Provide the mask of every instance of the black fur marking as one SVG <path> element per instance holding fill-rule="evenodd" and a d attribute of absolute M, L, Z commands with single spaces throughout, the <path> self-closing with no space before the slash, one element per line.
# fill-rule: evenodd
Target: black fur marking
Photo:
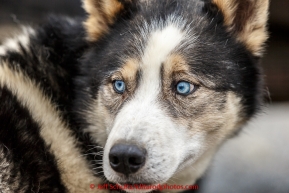
<path fill-rule="evenodd" d="M 61 183 L 60 176 L 54 156 L 49 153 L 49 149 L 39 135 L 40 126 L 33 120 L 30 114 L 25 107 L 24 107 L 19 103 L 14 95 L 5 87 L 0 88 L 0 99 L 1 103 L 0 114 L 0 143 L 3 148 L 4 155 L 7 155 L 6 160 L 12 164 L 12 170 L 9 177 L 5 176 L 9 179 L 8 183 L 13 192 L 29 193 L 32 192 L 54 193 L 67 192 Z M 17 175 L 19 175 L 19 179 L 17 179 Z M 16 183 L 15 187 L 12 186 Z M 0 160 L 1 164 L 3 160 Z"/>

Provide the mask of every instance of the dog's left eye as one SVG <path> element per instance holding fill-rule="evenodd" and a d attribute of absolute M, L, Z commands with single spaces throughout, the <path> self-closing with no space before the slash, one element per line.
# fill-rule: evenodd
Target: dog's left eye
<path fill-rule="evenodd" d="M 125 90 L 125 85 L 124 81 L 120 80 L 115 80 L 113 83 L 113 87 L 116 92 L 120 94 L 123 94 Z"/>
<path fill-rule="evenodd" d="M 176 88 L 176 92 L 181 95 L 188 95 L 192 93 L 195 90 L 195 86 L 192 84 L 188 82 L 184 81 L 181 81 L 177 83 Z"/>

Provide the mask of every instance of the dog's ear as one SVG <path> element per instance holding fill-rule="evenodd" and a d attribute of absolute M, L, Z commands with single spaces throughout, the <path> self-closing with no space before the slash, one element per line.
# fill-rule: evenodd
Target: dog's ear
<path fill-rule="evenodd" d="M 89 41 L 94 41 L 98 40 L 101 36 L 107 32 L 108 32 L 110 26 L 113 25 L 119 16 L 130 13 L 135 7 L 135 0 L 82 0 L 83 2 L 83 6 L 85 10 L 88 14 L 88 17 L 84 23 L 85 28 L 87 33 L 87 37 Z"/>
<path fill-rule="evenodd" d="M 246 47 L 256 56 L 262 56 L 263 44 L 268 39 L 267 28 L 268 10 L 269 4 L 269 0 L 211 0 L 210 4 L 211 3 L 218 8 L 218 11 L 222 13 L 224 20 L 224 24 L 229 32 L 233 33 L 236 36 L 237 40 L 245 44 Z"/>

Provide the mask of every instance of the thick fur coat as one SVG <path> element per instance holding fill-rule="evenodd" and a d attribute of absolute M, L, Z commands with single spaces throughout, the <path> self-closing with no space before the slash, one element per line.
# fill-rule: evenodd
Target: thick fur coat
<path fill-rule="evenodd" d="M 89 192 L 92 184 L 100 184 L 108 181 L 119 185 L 130 184 L 166 184 L 191 185 L 202 176 L 219 146 L 229 137 L 240 131 L 241 127 L 256 113 L 262 102 L 262 74 L 258 64 L 263 52 L 263 45 L 267 38 L 266 24 L 268 11 L 268 0 L 262 0 L 117 0 L 84 0 L 83 5 L 88 14 L 87 19 L 74 19 L 59 17 L 51 17 L 39 27 L 23 27 L 22 33 L 15 37 L 4 41 L 0 49 L 0 192 L 50 192 Z M 131 189 L 127 192 L 147 192 L 153 189 Z M 94 191 L 107 192 L 99 189 Z"/>

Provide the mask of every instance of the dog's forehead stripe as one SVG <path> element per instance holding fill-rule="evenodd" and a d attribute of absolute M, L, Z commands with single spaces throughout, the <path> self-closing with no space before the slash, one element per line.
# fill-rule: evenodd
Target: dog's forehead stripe
<path fill-rule="evenodd" d="M 159 29 L 151 33 L 144 51 L 141 62 L 140 67 L 142 74 L 141 88 L 140 90 L 141 94 L 149 93 L 150 95 L 157 96 L 161 80 L 160 79 L 161 66 L 166 59 L 177 47 L 182 41 L 185 37 L 185 33 L 174 24 L 170 24 L 163 28 L 164 29 Z"/>

